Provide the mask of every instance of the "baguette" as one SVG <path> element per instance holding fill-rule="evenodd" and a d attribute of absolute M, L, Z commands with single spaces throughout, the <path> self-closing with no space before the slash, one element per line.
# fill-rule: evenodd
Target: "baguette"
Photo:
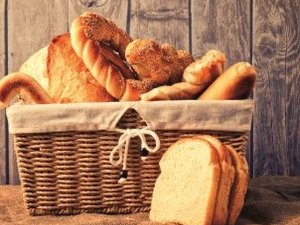
<path fill-rule="evenodd" d="M 241 99 L 245 99 L 249 97 L 253 89 L 255 82 L 257 73 L 254 67 L 250 64 L 246 62 L 240 62 L 235 64 L 230 67 L 222 74 L 202 93 L 198 99 L 201 100 L 212 100 Z"/>
<path fill-rule="evenodd" d="M 141 95 L 141 100 L 146 101 L 168 100 L 181 100 L 192 99 L 198 95 L 203 89 L 203 87 L 204 86 L 191 84 L 187 82 L 180 82 L 174 84 L 170 86 L 166 85 L 157 87 L 153 89 L 148 92 Z"/>
<path fill-rule="evenodd" d="M 20 72 L 16 72 L 6 76 L 0 80 L 0 109 L 9 106 L 11 100 L 19 94 L 21 98 L 30 103 L 39 104 L 49 104 L 54 102 L 47 93 L 41 86 L 38 82 L 29 75 Z"/>
<path fill-rule="evenodd" d="M 171 146 L 163 156 L 159 164 L 161 169 L 161 173 L 156 181 L 151 205 L 150 218 L 151 221 L 167 223 L 168 222 L 174 222 L 186 225 L 211 225 L 219 181 L 221 172 L 220 167 L 219 158 L 215 148 L 206 141 L 202 139 L 194 137 L 190 138 L 181 139 Z"/>

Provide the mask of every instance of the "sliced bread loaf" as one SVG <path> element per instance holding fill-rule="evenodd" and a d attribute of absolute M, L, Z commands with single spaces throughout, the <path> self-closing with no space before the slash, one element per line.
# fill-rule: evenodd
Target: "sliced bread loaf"
<path fill-rule="evenodd" d="M 234 225 L 241 211 L 244 204 L 244 200 L 247 190 L 249 178 L 248 171 L 249 171 L 248 166 L 246 159 L 237 153 L 231 146 L 227 145 L 226 146 L 228 150 L 229 150 L 232 161 L 232 163 L 234 166 L 236 170 L 234 181 L 231 190 L 228 207 L 228 212 L 227 224 L 230 225 Z"/>
<path fill-rule="evenodd" d="M 161 173 L 156 182 L 151 205 L 150 220 L 158 222 L 174 222 L 186 225 L 211 225 L 219 181 L 221 173 L 218 154 L 215 148 L 206 141 L 200 138 L 186 138 L 178 141 L 169 148 L 162 158 L 160 162 Z"/>
<path fill-rule="evenodd" d="M 235 169 L 232 164 L 229 151 L 226 147 L 226 146 L 222 144 L 223 143 L 216 138 L 208 135 L 203 135 L 198 137 L 202 138 L 207 141 L 216 149 L 219 156 L 221 169 L 221 174 L 216 201 L 212 223 L 214 225 L 226 225 L 228 214 L 228 203 L 231 189 L 234 179 L 235 173 Z"/>

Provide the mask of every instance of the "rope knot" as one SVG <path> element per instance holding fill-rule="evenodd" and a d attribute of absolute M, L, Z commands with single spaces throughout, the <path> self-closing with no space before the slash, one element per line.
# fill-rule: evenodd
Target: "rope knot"
<path fill-rule="evenodd" d="M 120 173 L 119 180 L 118 182 L 121 183 L 125 182 L 127 178 L 128 174 L 127 165 L 127 160 L 130 141 L 131 138 L 139 137 L 141 141 L 141 148 L 140 152 L 141 158 L 144 162 L 145 161 L 147 157 L 149 152 L 154 153 L 159 150 L 160 146 L 160 141 L 158 135 L 153 131 L 146 127 L 145 128 L 137 129 L 138 128 L 132 129 L 115 129 L 113 130 L 122 133 L 122 134 L 119 138 L 118 143 L 111 152 L 109 159 L 111 164 L 116 167 L 120 165 L 121 163 L 123 164 L 122 169 Z M 154 148 L 150 148 L 147 143 L 146 137 L 144 136 L 148 135 L 152 137 L 155 141 L 155 146 Z M 118 160 L 114 160 L 114 157 L 117 152 L 119 153 L 119 157 Z"/>

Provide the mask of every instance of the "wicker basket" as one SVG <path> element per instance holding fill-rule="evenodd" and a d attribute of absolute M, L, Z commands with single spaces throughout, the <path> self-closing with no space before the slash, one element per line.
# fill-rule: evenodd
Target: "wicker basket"
<path fill-rule="evenodd" d="M 166 149 L 180 138 L 203 134 L 209 134 L 217 137 L 226 144 L 232 145 L 240 154 L 244 155 L 247 143 L 248 132 L 211 131 L 199 130 L 155 130 L 161 141 L 161 147 L 159 151 L 150 155 L 145 162 L 141 161 L 139 150 L 141 145 L 139 137 L 131 139 L 127 163 L 129 174 L 127 181 L 123 184 L 118 184 L 120 168 L 113 167 L 109 161 L 109 156 L 113 147 L 117 145 L 120 133 L 112 131 L 101 131 L 73 131 L 38 133 L 14 134 L 14 140 L 19 172 L 23 190 L 26 207 L 31 215 L 39 215 L 54 214 L 58 215 L 75 214 L 84 212 L 95 213 L 106 213 L 110 214 L 149 211 L 154 184 L 160 172 L 159 161 Z M 119 121 L 118 128 L 141 128 L 145 126 L 145 122 L 134 109 L 129 109 Z M 154 144 L 149 138 L 148 142 L 150 146 Z"/>

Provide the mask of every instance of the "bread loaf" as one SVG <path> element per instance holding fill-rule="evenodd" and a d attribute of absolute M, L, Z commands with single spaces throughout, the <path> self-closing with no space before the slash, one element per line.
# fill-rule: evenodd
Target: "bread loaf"
<path fill-rule="evenodd" d="M 229 150 L 233 165 L 234 165 L 236 171 L 234 180 L 233 185 L 231 189 L 228 207 L 229 215 L 228 213 L 227 224 L 230 225 L 234 225 L 239 216 L 244 204 L 244 199 L 247 191 L 249 179 L 249 171 L 247 162 L 245 158 L 240 155 L 234 150 L 232 146 L 226 145 L 227 149 Z"/>
<path fill-rule="evenodd" d="M 49 79 L 49 95 L 53 98 L 56 103 L 85 102 L 113 101 L 113 97 L 109 95 L 107 91 L 97 82 L 90 72 L 86 67 L 83 62 L 76 54 L 73 49 L 71 45 L 70 34 L 64 34 L 58 36 L 53 39 L 48 49 L 48 54 L 47 71 Z"/>
<path fill-rule="evenodd" d="M 250 64 L 246 62 L 240 62 L 235 64 L 230 67 L 222 74 L 202 93 L 199 98 L 201 100 L 216 100 L 237 99 L 245 99 L 249 97 L 253 89 L 257 74 L 255 68 Z"/>
<path fill-rule="evenodd" d="M 230 193 L 234 179 L 235 173 L 235 169 L 233 165 L 231 160 L 229 151 L 217 138 L 207 135 L 198 136 L 207 141 L 216 149 L 219 156 L 221 169 L 221 174 L 216 201 L 212 222 L 213 225 L 227 225 L 228 209 L 228 204 Z"/>
<path fill-rule="evenodd" d="M 218 154 L 215 148 L 210 145 L 207 141 L 199 138 L 187 138 L 180 140 L 171 146 L 163 156 L 160 162 L 161 173 L 158 178 L 155 184 L 151 206 L 150 217 L 150 221 L 165 222 L 175 222 L 186 225 L 211 225 L 219 181 L 221 172 Z"/>
<path fill-rule="evenodd" d="M 27 74 L 31 76 L 42 86 L 45 91 L 48 91 L 48 81 L 49 81 L 47 73 L 47 68 L 48 50 L 48 46 L 41 49 L 28 58 L 21 66 L 19 69 L 19 72 Z"/>

